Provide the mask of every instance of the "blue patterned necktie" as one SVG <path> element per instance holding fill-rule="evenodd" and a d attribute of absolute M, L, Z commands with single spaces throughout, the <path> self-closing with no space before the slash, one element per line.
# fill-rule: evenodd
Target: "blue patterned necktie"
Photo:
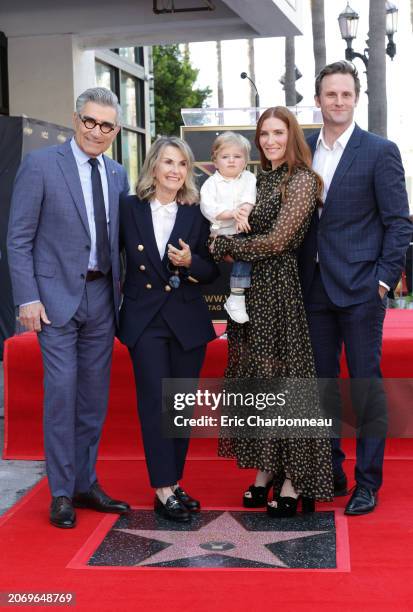
<path fill-rule="evenodd" d="M 91 167 L 91 177 L 93 201 L 94 214 L 96 233 L 96 247 L 98 268 L 103 274 L 107 274 L 111 268 L 111 261 L 109 240 L 108 236 L 106 212 L 102 185 L 98 166 L 99 162 L 95 157 L 88 160 Z"/>

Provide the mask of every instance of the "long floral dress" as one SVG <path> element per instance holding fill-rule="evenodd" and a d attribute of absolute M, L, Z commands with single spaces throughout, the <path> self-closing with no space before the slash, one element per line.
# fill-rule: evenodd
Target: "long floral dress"
<path fill-rule="evenodd" d="M 250 323 L 241 325 L 229 320 L 228 327 L 229 355 L 225 378 L 230 379 L 273 379 L 278 378 L 315 379 L 315 368 L 297 268 L 296 250 L 303 239 L 316 205 L 317 182 L 313 172 L 304 168 L 297 168 L 286 182 L 284 202 L 282 202 L 280 186 L 289 169 L 285 163 L 275 170 L 261 173 L 257 180 L 257 202 L 249 218 L 252 233 L 244 238 L 233 239 L 220 236 L 214 242 L 214 258 L 219 261 L 228 253 L 235 259 L 252 262 L 251 288 L 246 290 L 246 305 Z M 306 496 L 318 499 L 331 499 L 333 495 L 333 483 L 330 440 L 326 436 L 315 438 L 220 438 L 218 455 L 236 458 L 240 468 L 254 468 L 275 473 L 274 491 L 277 495 L 287 472 L 296 491 Z M 317 410 L 317 406 L 311 406 L 311 415 Z"/>

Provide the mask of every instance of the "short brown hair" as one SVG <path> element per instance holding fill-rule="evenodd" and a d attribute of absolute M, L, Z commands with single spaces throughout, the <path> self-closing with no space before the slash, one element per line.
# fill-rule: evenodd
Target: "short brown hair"
<path fill-rule="evenodd" d="M 326 76 L 334 74 L 349 74 L 353 77 L 355 88 L 356 98 L 358 98 L 360 93 L 360 82 L 357 70 L 353 63 L 346 60 L 342 60 L 326 65 L 319 73 L 316 78 L 315 83 L 315 95 L 319 98 L 321 91 L 321 85 L 322 79 Z"/>

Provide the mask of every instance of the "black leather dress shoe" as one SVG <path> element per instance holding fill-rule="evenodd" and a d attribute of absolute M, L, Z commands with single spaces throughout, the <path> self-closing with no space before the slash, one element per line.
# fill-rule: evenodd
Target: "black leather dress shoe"
<path fill-rule="evenodd" d="M 373 511 L 377 504 L 377 494 L 373 491 L 361 485 L 357 485 L 345 509 L 344 513 L 347 515 L 362 515 Z"/>
<path fill-rule="evenodd" d="M 345 496 L 349 494 L 347 478 L 345 474 L 338 476 L 334 475 L 334 496 L 337 497 Z"/>
<path fill-rule="evenodd" d="M 80 508 L 89 508 L 100 512 L 124 514 L 130 510 L 130 507 L 128 503 L 118 500 L 113 499 L 105 493 L 97 482 L 91 486 L 88 492 L 75 494 L 73 501 L 73 506 Z"/>
<path fill-rule="evenodd" d="M 177 486 L 174 490 L 174 494 L 180 503 L 190 512 L 200 512 L 200 502 L 187 494 L 181 487 Z"/>
<path fill-rule="evenodd" d="M 76 523 L 76 517 L 72 502 L 72 501 L 69 497 L 61 496 L 51 498 L 53 499 L 50 508 L 50 522 L 55 526 L 61 528 L 66 528 L 66 529 L 75 527 Z"/>
<path fill-rule="evenodd" d="M 164 505 L 156 494 L 155 496 L 154 505 L 154 511 L 158 514 L 167 519 L 173 521 L 182 522 L 186 522 L 190 521 L 190 515 L 187 509 L 180 502 L 175 495 L 170 495 Z"/>

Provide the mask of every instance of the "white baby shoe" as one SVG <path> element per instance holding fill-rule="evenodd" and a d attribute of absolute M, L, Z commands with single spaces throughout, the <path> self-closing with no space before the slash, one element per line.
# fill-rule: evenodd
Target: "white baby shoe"
<path fill-rule="evenodd" d="M 245 296 L 243 295 L 230 294 L 229 298 L 227 300 L 224 304 L 224 308 L 232 320 L 240 324 L 243 324 L 249 321 L 249 317 L 246 311 L 245 300 Z"/>

